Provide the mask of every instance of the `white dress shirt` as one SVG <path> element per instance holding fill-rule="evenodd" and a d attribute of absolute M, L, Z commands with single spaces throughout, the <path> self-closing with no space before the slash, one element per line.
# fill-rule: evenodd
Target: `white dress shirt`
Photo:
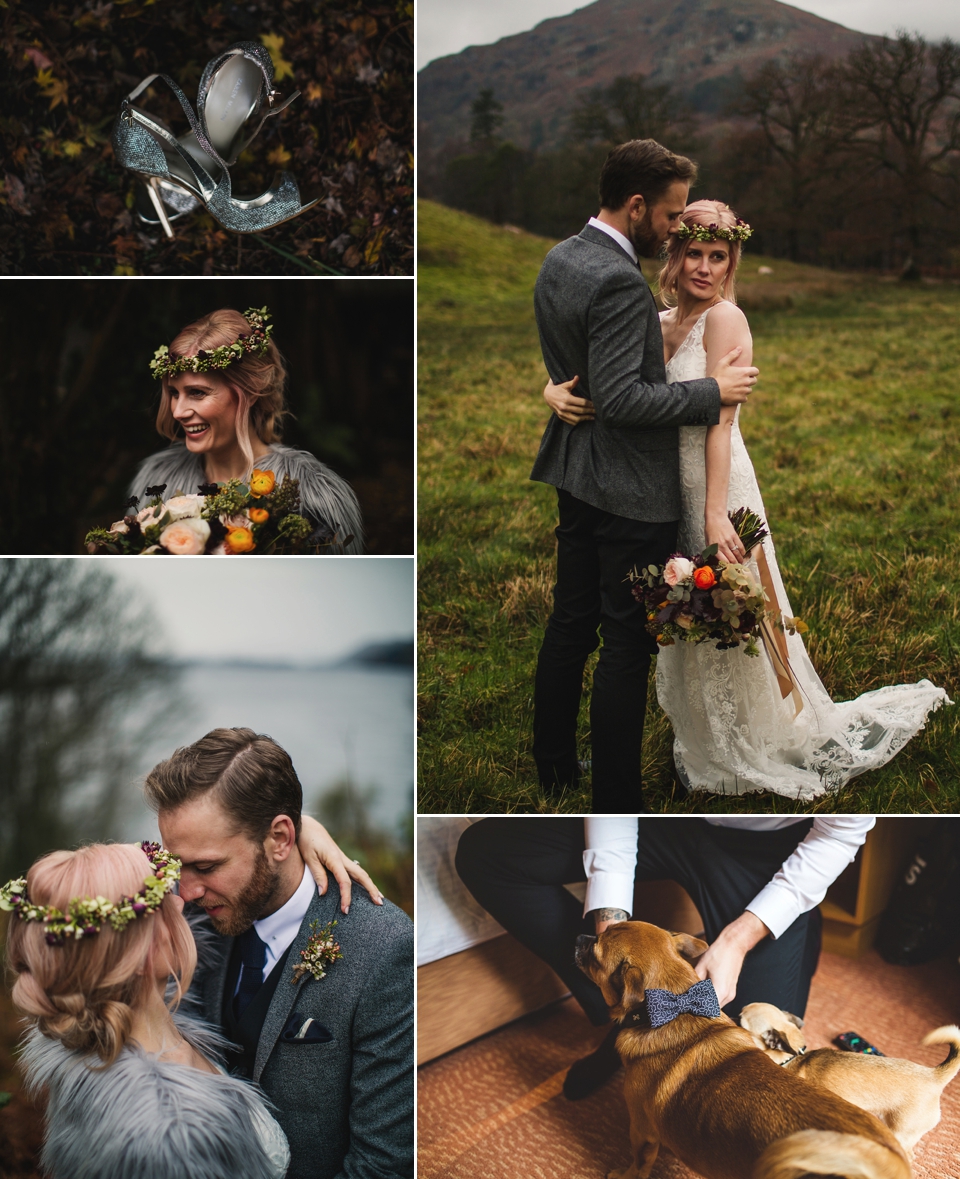
<path fill-rule="evenodd" d="M 307 913 L 317 887 L 315 880 L 305 865 L 301 882 L 297 889 L 284 905 L 268 916 L 253 923 L 258 936 L 266 945 L 266 955 L 263 974 L 264 982 L 279 960 L 293 942 Z M 238 976 L 237 991 L 241 984 Z"/>
<path fill-rule="evenodd" d="M 591 217 L 588 222 L 589 225 L 605 233 L 620 245 L 628 254 L 635 264 L 638 264 L 638 256 L 632 242 L 622 233 L 610 225 L 601 221 L 595 217 Z"/>
<path fill-rule="evenodd" d="M 745 908 L 757 916 L 776 939 L 801 915 L 821 903 L 829 887 L 853 859 L 877 819 L 872 815 L 815 816 L 812 828 L 770 881 Z M 638 820 L 630 817 L 591 816 L 584 819 L 586 848 L 583 857 L 587 880 L 584 914 L 599 908 L 617 908 L 632 912 L 637 853 Z M 804 816 L 723 816 L 705 817 L 713 825 L 760 831 L 778 830 L 804 820 Z"/>

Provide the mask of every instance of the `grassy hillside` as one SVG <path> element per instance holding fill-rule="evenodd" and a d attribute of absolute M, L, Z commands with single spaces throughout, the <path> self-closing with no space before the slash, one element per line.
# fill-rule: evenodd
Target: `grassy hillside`
<path fill-rule="evenodd" d="M 909 286 L 839 275 L 747 254 L 742 269 L 741 302 L 750 318 L 761 379 L 741 422 L 759 478 L 788 591 L 797 612 L 810 624 L 807 647 L 833 698 L 845 699 L 881 685 L 930 678 L 960 700 L 960 542 L 960 413 L 956 410 L 955 327 L 960 311 L 960 287 Z M 545 380 L 532 309 L 532 285 L 550 242 L 422 201 L 419 216 L 419 359 L 420 812 L 552 811 L 539 792 L 530 748 L 533 672 L 550 602 L 554 560 L 555 492 L 527 479 L 548 412 L 540 394 Z M 960 809 L 960 711 L 959 707 L 941 709 L 891 765 L 855 779 L 846 790 L 817 804 L 822 811 L 955 811 Z M 669 726 L 651 694 L 644 758 L 648 806 L 669 811 L 791 810 L 793 803 L 769 796 L 676 798 L 673 792 Z M 562 798 L 560 809 L 575 812 L 589 806 L 588 791 Z"/>

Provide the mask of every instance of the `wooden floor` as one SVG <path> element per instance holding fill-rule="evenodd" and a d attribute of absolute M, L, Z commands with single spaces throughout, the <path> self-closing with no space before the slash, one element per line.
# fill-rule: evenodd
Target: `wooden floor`
<path fill-rule="evenodd" d="M 418 1179 L 596 1179 L 628 1163 L 628 1120 L 618 1076 L 587 1101 L 568 1103 L 560 1091 L 566 1068 L 603 1038 L 604 1030 L 591 1028 L 573 1000 L 568 998 L 423 1066 L 418 1072 Z M 827 1046 L 837 1033 L 856 1030 L 888 1055 L 903 1056 L 925 1064 L 937 1064 L 945 1055 L 944 1048 L 921 1048 L 919 1042 L 935 1026 L 960 1022 L 960 966 L 950 958 L 912 969 L 888 966 L 873 952 L 858 961 L 825 953 L 813 983 L 805 1028 L 810 1048 Z M 960 1076 L 944 1092 L 941 1124 L 921 1141 L 913 1157 L 916 1179 L 960 1179 Z M 657 1162 L 652 1179 L 689 1179 L 693 1173 L 665 1152 Z"/>

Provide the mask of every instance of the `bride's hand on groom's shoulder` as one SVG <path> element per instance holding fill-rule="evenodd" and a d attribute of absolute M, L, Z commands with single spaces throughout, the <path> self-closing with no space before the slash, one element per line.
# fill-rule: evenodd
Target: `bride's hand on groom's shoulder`
<path fill-rule="evenodd" d="M 301 820 L 301 830 L 298 846 L 307 867 L 317 882 L 321 895 L 326 893 L 328 882 L 327 871 L 333 875 L 339 887 L 341 911 L 345 914 L 349 911 L 353 881 L 366 889 L 374 903 L 379 905 L 383 904 L 383 895 L 359 863 L 348 858 L 338 846 L 324 826 L 310 816 L 302 815 Z"/>
<path fill-rule="evenodd" d="M 579 376 L 575 376 L 570 380 L 557 385 L 550 380 L 543 390 L 544 399 L 553 412 L 566 424 L 575 425 L 595 419 L 595 409 L 591 400 L 575 396 L 573 392 L 579 381 Z"/>

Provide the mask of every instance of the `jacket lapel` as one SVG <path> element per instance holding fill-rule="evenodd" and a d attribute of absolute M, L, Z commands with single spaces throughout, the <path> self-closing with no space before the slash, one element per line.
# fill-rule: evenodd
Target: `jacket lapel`
<path fill-rule="evenodd" d="M 252 1080 L 259 1082 L 261 1075 L 281 1033 L 294 1009 L 302 989 L 312 981 L 309 976 L 294 986 L 293 968 L 300 960 L 300 953 L 306 947 L 311 935 L 311 923 L 316 920 L 321 927 L 327 922 L 339 918 L 339 890 L 329 886 L 324 896 L 315 893 L 308 911 L 290 948 L 284 968 L 284 975 L 280 979 L 265 1018 L 257 1048 Z"/>

